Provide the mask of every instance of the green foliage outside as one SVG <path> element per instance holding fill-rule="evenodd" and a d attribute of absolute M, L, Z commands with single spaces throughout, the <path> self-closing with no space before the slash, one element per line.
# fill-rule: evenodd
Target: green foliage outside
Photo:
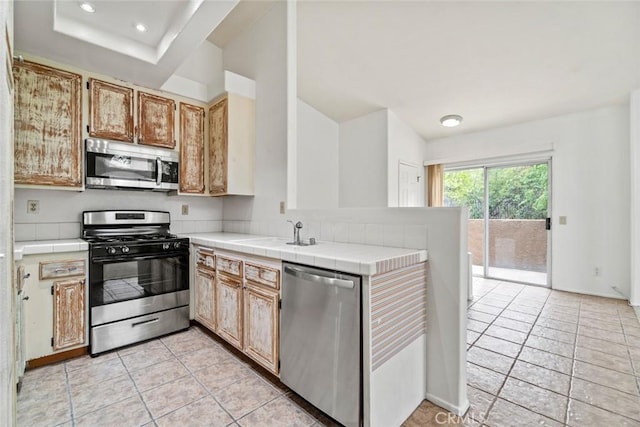
<path fill-rule="evenodd" d="M 489 193 L 489 218 L 494 219 L 543 219 L 547 217 L 547 201 L 548 197 L 547 188 L 547 165 L 542 163 L 537 165 L 488 169 Z M 444 206 L 468 206 L 471 219 L 481 219 L 485 216 L 483 210 L 484 188 L 484 170 L 480 168 L 455 171 L 446 171 L 444 175 Z"/>

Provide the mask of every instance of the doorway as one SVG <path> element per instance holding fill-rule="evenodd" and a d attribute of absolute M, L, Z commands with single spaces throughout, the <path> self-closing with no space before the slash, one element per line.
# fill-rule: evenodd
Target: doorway
<path fill-rule="evenodd" d="M 444 206 L 467 206 L 469 210 L 468 236 L 469 250 L 473 256 L 473 275 L 489 278 L 550 287 L 550 202 L 550 160 L 515 164 L 488 165 L 470 168 L 445 168 L 444 179 Z"/>
<path fill-rule="evenodd" d="M 418 172 L 418 166 L 400 161 L 399 163 L 398 190 L 398 207 L 417 207 L 421 205 L 419 198 L 420 192 L 420 184 L 419 182 L 420 176 Z"/>

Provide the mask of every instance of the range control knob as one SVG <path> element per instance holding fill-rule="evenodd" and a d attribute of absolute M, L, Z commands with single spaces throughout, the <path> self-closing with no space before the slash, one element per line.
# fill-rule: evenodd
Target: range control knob
<path fill-rule="evenodd" d="M 174 242 L 173 247 L 176 249 L 180 248 L 181 244 L 180 242 Z"/>
<path fill-rule="evenodd" d="M 114 255 L 118 252 L 117 251 L 115 247 L 111 247 L 107 248 L 107 253 L 110 255 Z"/>
<path fill-rule="evenodd" d="M 170 243 L 166 242 L 164 243 L 163 243 L 162 247 L 164 250 L 168 250 L 170 247 Z"/>
<path fill-rule="evenodd" d="M 130 252 L 130 248 L 127 246 L 122 246 L 121 250 L 123 254 L 126 254 Z"/>

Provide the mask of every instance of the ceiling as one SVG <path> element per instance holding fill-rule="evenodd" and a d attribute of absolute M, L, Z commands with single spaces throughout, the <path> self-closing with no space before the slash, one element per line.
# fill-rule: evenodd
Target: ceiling
<path fill-rule="evenodd" d="M 17 50 L 152 88 L 159 88 L 202 43 L 235 6 L 239 0 L 173 0 L 151 1 L 129 0 L 125 1 L 103 0 L 87 0 L 95 7 L 95 13 L 86 13 L 79 8 L 80 1 L 64 0 L 16 0 L 14 21 L 15 43 Z M 136 23 L 143 23 L 147 28 L 147 32 L 141 33 L 135 29 Z"/>
<path fill-rule="evenodd" d="M 297 2 L 298 96 L 338 123 L 387 107 L 426 139 L 431 139 L 539 119 L 628 101 L 629 92 L 640 87 L 640 1 L 533 1 L 529 2 L 479 1 L 303 1 Z M 93 15 L 81 11 L 76 0 L 15 0 L 15 49 L 151 88 L 161 88 L 175 72 L 193 80 L 205 80 L 219 63 L 207 68 L 207 61 L 221 61 L 221 52 L 203 41 L 207 40 L 221 48 L 259 18 L 273 5 L 274 1 L 218 0 L 90 0 L 97 10 Z M 443 128 L 438 119 L 447 114 L 460 114 L 465 118 L 458 128 Z M 133 26 L 142 21 L 149 29 L 139 34 Z"/>
<path fill-rule="evenodd" d="M 628 101 L 629 92 L 640 87 L 640 2 L 582 1 L 564 2 L 404 1 L 298 2 L 298 96 L 339 123 L 382 108 L 389 108 L 426 139 L 430 139 L 554 116 Z M 465 118 L 458 128 L 443 128 L 438 119 L 447 114 L 460 114 Z"/>

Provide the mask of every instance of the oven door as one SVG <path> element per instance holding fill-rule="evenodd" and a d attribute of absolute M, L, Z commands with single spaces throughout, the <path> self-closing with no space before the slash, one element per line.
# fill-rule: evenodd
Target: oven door
<path fill-rule="evenodd" d="M 188 252 L 183 251 L 156 255 L 147 255 L 132 257 L 108 257 L 91 259 L 89 271 L 89 299 L 91 311 L 91 322 L 92 326 L 133 317 L 189 304 L 189 283 Z"/>

